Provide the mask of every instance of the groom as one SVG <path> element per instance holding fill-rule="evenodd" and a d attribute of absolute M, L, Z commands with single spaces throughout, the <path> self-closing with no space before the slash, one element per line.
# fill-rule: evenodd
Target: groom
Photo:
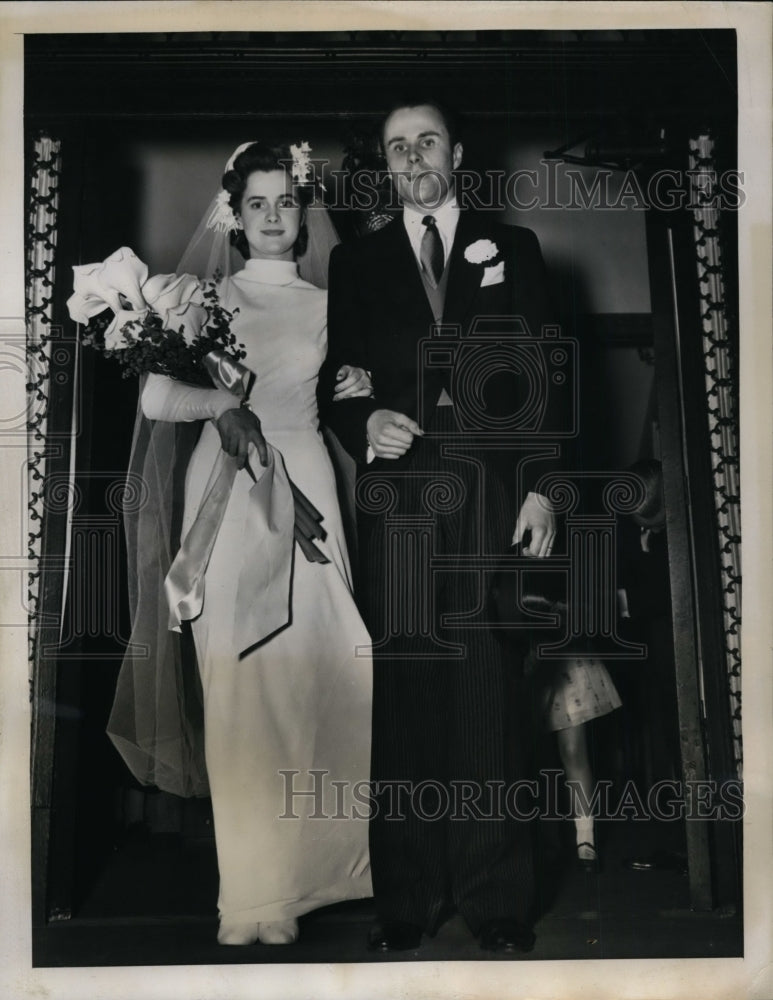
<path fill-rule="evenodd" d="M 383 229 L 336 248 L 331 258 L 329 288 L 329 355 L 319 379 L 322 414 L 359 465 L 357 494 L 368 623 L 374 642 L 371 862 L 378 923 L 370 930 L 369 947 L 380 952 L 415 948 L 454 912 L 460 913 L 482 948 L 505 953 L 532 950 L 535 938 L 531 927 L 534 884 L 530 829 L 508 792 L 524 775 L 528 735 L 522 724 L 519 665 L 486 625 L 486 575 L 472 565 L 476 557 L 502 554 L 514 540 L 523 542 L 525 555 L 549 556 L 556 529 L 549 503 L 533 490 L 541 474 L 555 466 L 555 454 L 538 436 L 513 435 L 508 415 L 528 410 L 534 382 L 490 351 L 474 355 L 473 326 L 493 317 L 501 338 L 524 322 L 535 338 L 548 315 L 544 267 L 537 239 L 530 230 L 505 226 L 458 205 L 452 175 L 462 162 L 462 149 L 451 114 L 433 101 L 396 106 L 382 123 L 383 149 L 402 213 Z M 360 366 L 372 373 L 374 396 L 332 403 L 335 373 L 343 363 Z M 530 401 L 545 410 L 545 398 Z"/>

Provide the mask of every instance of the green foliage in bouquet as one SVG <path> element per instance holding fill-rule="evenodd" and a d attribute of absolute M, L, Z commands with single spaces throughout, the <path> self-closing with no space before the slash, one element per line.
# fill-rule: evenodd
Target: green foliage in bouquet
<path fill-rule="evenodd" d="M 238 362 L 246 356 L 243 344 L 238 344 L 230 328 L 233 317 L 238 310 L 229 311 L 220 303 L 216 286 L 216 279 L 202 284 L 202 325 L 195 338 L 186 337 L 183 324 L 177 330 L 165 328 L 161 315 L 150 308 L 140 318 L 127 321 L 120 329 L 121 338 L 125 346 L 112 348 L 105 344 L 105 332 L 113 321 L 115 313 L 108 309 L 89 320 L 81 339 L 84 345 L 95 348 L 106 357 L 116 359 L 123 368 L 122 376 L 126 378 L 150 372 L 162 374 L 193 385 L 212 387 L 212 380 L 202 362 L 204 357 L 213 350 L 224 350 Z"/>

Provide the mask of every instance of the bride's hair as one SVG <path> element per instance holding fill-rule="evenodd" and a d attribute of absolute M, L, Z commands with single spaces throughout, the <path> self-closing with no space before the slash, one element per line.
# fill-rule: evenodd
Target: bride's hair
<path fill-rule="evenodd" d="M 229 203 L 234 215 L 238 215 L 249 176 L 256 172 L 271 172 L 282 169 L 292 180 L 292 155 L 288 146 L 282 145 L 269 146 L 260 142 L 255 142 L 242 151 L 236 158 L 231 169 L 222 176 L 222 187 L 229 195 Z M 243 230 L 231 230 L 230 241 L 245 259 L 249 259 L 249 248 Z M 306 208 L 313 200 L 314 193 L 312 185 L 294 184 L 294 191 L 302 207 Z M 295 256 L 300 258 L 305 253 L 308 241 L 308 231 L 305 221 L 301 225 L 294 248 Z"/>

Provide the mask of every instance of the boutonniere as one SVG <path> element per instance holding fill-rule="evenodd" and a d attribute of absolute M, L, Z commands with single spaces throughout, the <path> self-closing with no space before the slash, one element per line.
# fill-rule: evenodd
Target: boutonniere
<path fill-rule="evenodd" d="M 466 247 L 464 253 L 465 260 L 473 264 L 481 264 L 494 259 L 499 254 L 499 250 L 497 246 L 493 241 L 486 239 L 479 239 Z"/>
<path fill-rule="evenodd" d="M 504 269 L 505 267 L 504 260 L 499 259 L 499 249 L 496 243 L 488 239 L 480 239 L 467 246 L 464 252 L 465 259 L 470 263 L 476 265 L 487 265 L 483 269 L 480 286 L 484 287 L 502 283 L 505 279 Z"/>

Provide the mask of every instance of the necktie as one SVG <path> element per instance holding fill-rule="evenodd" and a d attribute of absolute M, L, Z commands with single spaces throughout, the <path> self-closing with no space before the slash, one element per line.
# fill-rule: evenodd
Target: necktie
<path fill-rule="evenodd" d="M 442 276 L 444 267 L 444 252 L 441 238 L 437 228 L 434 216 L 428 215 L 422 219 L 422 224 L 426 227 L 422 239 L 420 249 L 420 260 L 422 269 L 433 287 L 436 288 Z"/>

